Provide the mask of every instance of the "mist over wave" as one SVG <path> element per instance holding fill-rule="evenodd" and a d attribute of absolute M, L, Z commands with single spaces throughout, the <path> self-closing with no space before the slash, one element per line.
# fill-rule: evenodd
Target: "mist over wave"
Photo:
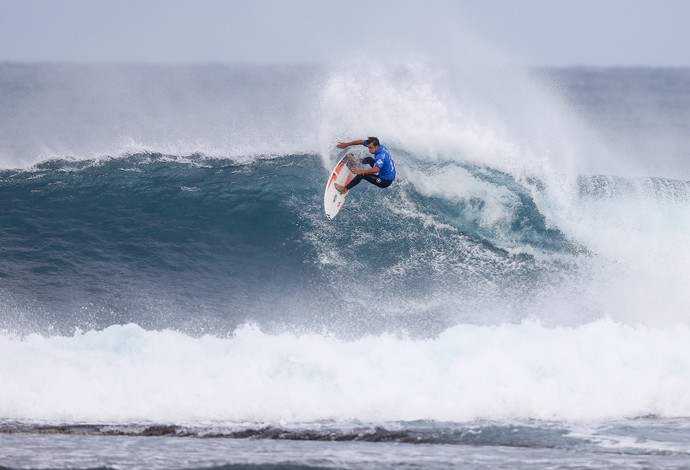
<path fill-rule="evenodd" d="M 201 152 L 207 155 L 253 156 L 263 154 L 281 154 L 314 150 L 312 128 L 318 105 L 316 92 L 323 73 L 314 67 L 242 66 L 83 65 L 61 64 L 31 65 L 0 63 L 0 85 L 3 89 L 0 134 L 0 166 L 5 167 L 24 167 L 51 158 L 90 159 L 103 156 L 117 156 L 130 152 L 152 151 L 176 155 L 188 155 Z"/>
<path fill-rule="evenodd" d="M 418 61 L 406 61 L 406 66 L 383 64 L 362 68 L 360 63 L 345 63 L 339 66 L 155 65 L 0 64 L 0 86 L 3 90 L 0 113 L 0 167 L 25 167 L 49 158 L 90 158 L 141 152 L 158 152 L 173 155 L 200 154 L 223 157 L 317 153 L 329 159 L 335 139 L 374 133 L 423 161 L 454 160 L 472 161 L 514 171 L 571 173 L 578 172 L 646 176 L 676 177 L 690 170 L 685 163 L 689 143 L 685 135 L 688 71 L 683 69 L 655 70 L 540 69 L 529 71 L 470 63 L 464 68 L 442 68 Z"/>

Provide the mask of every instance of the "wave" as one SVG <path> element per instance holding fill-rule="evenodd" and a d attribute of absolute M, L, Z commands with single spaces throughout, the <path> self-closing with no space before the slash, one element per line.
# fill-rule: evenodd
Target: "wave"
<path fill-rule="evenodd" d="M 530 321 L 496 326 L 456 325 L 433 339 L 412 339 L 385 334 L 346 341 L 324 334 L 267 334 L 252 326 L 244 326 L 228 337 L 206 336 L 196 338 L 172 331 L 147 331 L 136 325 L 112 326 L 100 331 L 79 332 L 70 337 L 29 335 L 23 338 L 0 335 L 1 354 L 14 360 L 0 363 L 0 374 L 4 385 L 0 391 L 0 414 L 5 420 L 80 423 L 158 423 L 183 425 L 187 423 L 313 423 L 330 420 L 341 423 L 357 420 L 369 423 L 426 420 L 463 422 L 478 419 L 600 420 L 647 415 L 686 416 L 690 413 L 690 381 L 690 331 L 687 327 L 655 328 L 624 326 L 607 320 L 572 328 L 550 328 Z"/>
<path fill-rule="evenodd" d="M 428 67 L 372 68 L 368 75 L 295 68 L 274 70 L 208 66 L 199 68 L 22 66 L 0 65 L 4 123 L 0 128 L 0 241 L 0 350 L 9 360 L 0 362 L 0 416 L 17 421 L 174 424 L 207 422 L 396 422 L 414 420 L 459 421 L 477 419 L 606 419 L 644 415 L 687 416 L 688 343 L 690 182 L 677 179 L 614 176 L 618 171 L 583 171 L 593 160 L 608 168 L 645 175 L 611 157 L 594 133 L 548 93 L 524 77 L 481 70 L 457 75 L 430 72 Z M 338 139 L 368 134 L 373 128 L 394 153 L 400 174 L 396 183 L 386 191 L 363 184 L 355 188 L 335 222 L 325 220 L 322 205 L 323 182 L 336 157 L 332 146 Z"/>
<path fill-rule="evenodd" d="M 603 302 L 598 290 L 623 268 L 645 269 L 635 249 L 656 250 L 658 259 L 676 259 L 667 271 L 653 273 L 652 282 L 663 282 L 683 271 L 681 238 L 689 183 L 677 181 L 580 178 L 566 208 L 557 206 L 542 181 L 471 163 L 440 163 L 421 170 L 401 150 L 402 176 L 388 192 L 362 186 L 353 191 L 341 215 L 333 224 L 324 219 L 320 200 L 325 173 L 317 155 L 290 155 L 246 160 L 145 154 L 86 161 L 50 160 L 26 170 L 0 171 L 0 233 L 4 256 L 0 269 L 5 299 L 2 327 L 14 331 L 72 332 L 73 328 L 91 329 L 132 322 L 154 329 L 173 327 L 198 334 L 230 328 L 248 321 L 278 328 L 282 325 L 374 333 L 399 329 L 433 335 L 458 322 L 513 321 L 533 316 L 549 321 L 574 323 L 623 312 L 594 304 Z M 636 231 L 637 238 L 609 223 L 616 218 Z M 362 330 L 361 309 L 367 310 L 367 326 Z M 654 301 L 655 292 L 643 291 L 646 301 Z M 666 243 L 677 239 L 675 250 L 668 251 Z M 571 301 L 552 304 L 555 298 L 571 297 Z M 681 303 L 681 291 L 668 298 Z M 628 271 L 621 289 L 630 288 Z M 674 306 L 667 314 L 677 317 Z"/>
<path fill-rule="evenodd" d="M 523 251 L 570 252 L 574 247 L 558 230 L 547 228 L 543 217 L 523 189 L 506 175 L 470 168 L 464 177 L 482 190 L 455 202 L 436 195 L 427 196 L 404 178 L 392 191 L 376 193 L 362 185 L 352 196 L 337 223 L 329 224 L 323 217 L 320 198 L 325 174 L 316 155 L 292 155 L 255 160 L 248 163 L 198 156 L 184 157 L 144 154 L 120 158 L 85 161 L 50 160 L 27 170 L 7 170 L 0 173 L 0 189 L 3 199 L 0 221 L 5 258 L 0 270 L 6 291 L 25 302 L 38 320 L 58 328 L 62 325 L 90 328 L 131 321 L 162 329 L 172 317 L 186 317 L 187 327 L 202 332 L 207 328 L 266 317 L 277 318 L 274 305 L 296 306 L 301 313 L 306 309 L 302 297 L 309 284 L 319 289 L 310 298 L 310 304 L 320 316 L 345 300 L 346 294 L 335 287 L 343 284 L 357 290 L 384 277 L 387 284 L 362 299 L 385 309 L 391 305 L 376 299 L 385 291 L 386 298 L 410 298 L 409 291 L 420 301 L 431 292 L 443 292 L 446 286 L 476 288 L 479 282 L 511 284 L 511 277 L 538 276 L 545 267 Z M 166 317 L 141 320 L 147 310 L 167 311 Z M 467 272 L 477 262 L 486 265 L 479 271 Z M 366 200 L 376 197 L 373 211 Z M 232 305 L 233 318 L 228 319 L 228 305 Z M 191 319 L 189 309 L 199 315 Z"/>

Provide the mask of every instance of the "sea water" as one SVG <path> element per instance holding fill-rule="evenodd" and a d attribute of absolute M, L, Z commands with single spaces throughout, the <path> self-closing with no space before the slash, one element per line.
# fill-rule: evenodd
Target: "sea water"
<path fill-rule="evenodd" d="M 356 73 L 349 69 L 307 66 L 2 65 L 0 74 L 0 466 L 10 468 L 666 468 L 690 467 L 690 323 L 689 319 L 690 139 L 690 71 L 679 69 L 436 70 L 421 64 Z M 325 219 L 321 198 L 328 172 L 339 155 L 335 143 L 374 134 L 390 148 L 400 176 L 386 191 L 363 183 L 353 190 L 335 221 Z"/>

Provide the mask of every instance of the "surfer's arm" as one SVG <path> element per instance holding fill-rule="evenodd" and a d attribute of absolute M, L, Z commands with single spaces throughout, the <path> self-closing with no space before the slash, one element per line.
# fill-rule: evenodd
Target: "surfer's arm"
<path fill-rule="evenodd" d="M 372 168 L 365 170 L 361 170 L 357 169 L 357 171 L 353 170 L 353 173 L 360 175 L 376 174 L 380 171 L 380 167 L 374 166 Z"/>
<path fill-rule="evenodd" d="M 357 145 L 363 145 L 365 142 L 365 140 L 361 139 L 357 140 L 356 140 L 349 142 L 339 142 L 336 147 L 340 149 L 344 149 L 350 146 Z"/>

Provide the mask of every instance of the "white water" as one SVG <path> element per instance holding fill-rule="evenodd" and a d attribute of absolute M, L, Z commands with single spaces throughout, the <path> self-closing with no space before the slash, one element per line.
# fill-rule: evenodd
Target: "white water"
<path fill-rule="evenodd" d="M 72 337 L 0 336 L 0 391 L 0 414 L 4 419 L 76 422 L 140 422 L 144 421 L 186 423 L 219 422 L 309 422 L 319 420 L 361 420 L 367 422 L 427 419 L 460 421 L 482 419 L 597 420 L 645 415 L 682 416 L 690 415 L 690 330 L 687 326 L 663 327 L 631 327 L 604 320 L 574 328 L 548 328 L 533 322 L 495 326 L 455 326 L 434 339 L 414 340 L 385 335 L 349 342 L 323 335 L 265 334 L 252 327 L 244 327 L 228 338 L 209 336 L 194 338 L 170 331 L 145 331 L 133 324 L 76 334 Z"/>

